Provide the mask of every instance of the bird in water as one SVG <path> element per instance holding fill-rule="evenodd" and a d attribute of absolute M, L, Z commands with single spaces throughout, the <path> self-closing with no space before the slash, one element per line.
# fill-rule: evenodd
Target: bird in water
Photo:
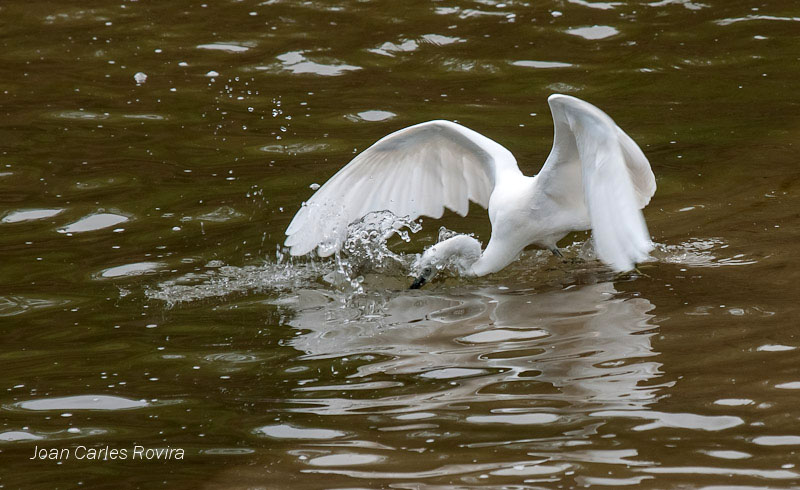
<path fill-rule="evenodd" d="M 528 245 L 545 248 L 560 256 L 556 243 L 570 232 L 591 229 L 597 257 L 616 272 L 628 271 L 647 258 L 653 247 L 641 210 L 648 204 L 657 187 L 650 164 L 638 145 L 606 114 L 593 105 L 569 95 L 552 94 L 548 99 L 554 122 L 553 147 L 540 172 L 531 178 L 522 174 L 512 153 L 500 144 L 457 123 L 441 120 L 424 122 L 391 133 L 364 150 L 325 183 L 297 212 L 287 229 L 285 244 L 293 255 L 303 255 L 316 250 L 319 256 L 326 257 L 340 250 L 346 238 L 348 225 L 372 212 L 385 211 L 414 220 L 423 215 L 439 219 L 447 208 L 465 217 L 471 200 L 487 209 L 492 228 L 488 245 L 482 251 L 480 242 L 469 235 L 457 235 L 429 247 L 414 263 L 415 278 L 411 288 L 418 288 L 430 280 L 442 266 L 452 260 L 464 276 L 482 276 L 500 271 L 514 261 Z"/>

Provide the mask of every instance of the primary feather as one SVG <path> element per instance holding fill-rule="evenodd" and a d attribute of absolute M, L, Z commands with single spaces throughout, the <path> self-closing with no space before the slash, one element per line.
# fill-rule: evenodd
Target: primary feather
<path fill-rule="evenodd" d="M 422 215 L 438 218 L 442 216 L 445 207 L 463 216 L 467 214 L 470 200 L 486 208 L 499 173 L 518 170 L 513 155 L 499 144 L 465 127 L 449 121 L 430 121 L 406 128 L 384 137 L 359 155 L 326 182 L 300 209 L 286 230 L 286 245 L 290 247 L 292 255 L 303 255 L 319 247 L 318 254 L 325 257 L 338 250 L 346 237 L 346 226 L 371 212 L 387 210 L 398 216 L 407 216 L 413 220 Z"/>

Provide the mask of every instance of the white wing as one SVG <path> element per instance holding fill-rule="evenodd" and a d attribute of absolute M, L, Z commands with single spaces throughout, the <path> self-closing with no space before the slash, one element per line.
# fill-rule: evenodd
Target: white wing
<path fill-rule="evenodd" d="M 616 125 L 612 119 L 593 105 L 571 96 L 555 94 L 547 98 L 553 115 L 555 131 L 553 148 L 539 175 L 544 192 L 563 208 L 575 213 L 578 218 L 588 216 L 598 257 L 617 271 L 631 270 L 636 263 L 645 260 L 652 249 L 652 244 L 641 210 L 650 200 L 656 189 L 655 178 L 648 161 L 636 143 Z"/>
<path fill-rule="evenodd" d="M 414 219 L 422 215 L 440 218 L 446 207 L 463 216 L 467 214 L 470 200 L 486 207 L 498 176 L 505 172 L 515 172 L 521 174 L 511 153 L 499 144 L 461 125 L 446 121 L 430 121 L 403 129 L 384 137 L 361 153 L 332 177 L 301 207 L 286 230 L 286 245 L 291 247 L 291 255 L 303 255 L 317 248 L 319 256 L 328 256 L 340 249 L 346 237 L 347 225 L 371 212 L 387 210 L 398 216 Z"/>

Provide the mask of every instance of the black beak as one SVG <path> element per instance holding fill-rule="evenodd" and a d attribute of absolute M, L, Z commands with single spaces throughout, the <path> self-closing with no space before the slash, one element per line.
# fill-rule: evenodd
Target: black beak
<path fill-rule="evenodd" d="M 409 288 L 410 289 L 420 289 L 423 285 L 427 283 L 427 280 L 424 275 L 422 275 L 417 278 L 414 281 Z"/>
<path fill-rule="evenodd" d="M 419 289 L 428 282 L 429 279 L 432 278 L 436 271 L 432 267 L 427 267 L 421 271 L 420 276 L 416 278 L 409 288 L 410 289 Z"/>

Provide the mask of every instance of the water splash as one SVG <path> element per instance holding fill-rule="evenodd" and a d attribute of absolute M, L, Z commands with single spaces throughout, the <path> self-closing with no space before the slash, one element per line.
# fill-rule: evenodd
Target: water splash
<path fill-rule="evenodd" d="M 720 238 L 713 237 L 711 238 L 695 238 L 681 243 L 677 245 L 655 244 L 655 249 L 652 253 L 653 257 L 660 262 L 678 264 L 694 267 L 711 267 L 738 266 L 754 264 L 758 261 L 743 254 L 736 254 L 730 257 L 721 257 L 721 251 L 729 246 Z"/>
<path fill-rule="evenodd" d="M 205 299 L 222 297 L 240 293 L 289 290 L 300 287 L 307 287 L 320 275 L 319 264 L 312 262 L 294 265 L 290 262 L 280 263 L 267 263 L 257 266 L 253 265 L 240 267 L 210 263 L 206 265 L 206 271 L 189 273 L 174 279 L 167 280 L 145 290 L 145 296 L 150 299 L 160 300 L 171 306 Z"/>
<path fill-rule="evenodd" d="M 398 217 L 388 211 L 372 212 L 348 226 L 346 239 L 341 250 L 331 259 L 321 259 L 312 255 L 307 258 L 292 257 L 286 249 L 277 248 L 275 262 L 240 267 L 225 265 L 217 261 L 208 262 L 203 272 L 193 272 L 160 283 L 145 290 L 146 297 L 166 302 L 170 305 L 236 294 L 289 291 L 326 284 L 342 291 L 347 299 L 364 294 L 365 274 L 374 273 L 384 277 L 405 277 L 411 259 L 405 255 L 392 252 L 388 247 L 388 242 L 395 236 L 406 242 L 410 242 L 410 234 L 421 230 L 421 225 L 408 217 Z"/>
<path fill-rule="evenodd" d="M 267 261 L 259 265 L 233 266 L 214 261 L 206 265 L 205 270 L 192 272 L 179 277 L 167 280 L 145 290 L 145 297 L 162 301 L 171 306 L 211 298 L 218 298 L 236 294 L 263 293 L 293 291 L 306 288 L 335 290 L 341 293 L 343 303 L 353 306 L 356 298 L 363 297 L 368 291 L 402 289 L 407 286 L 407 278 L 420 254 L 394 253 L 389 247 L 395 236 L 404 242 L 410 242 L 411 234 L 419 232 L 423 228 L 418 222 L 407 217 L 399 217 L 388 211 L 370 213 L 346 228 L 346 238 L 341 249 L 330 258 L 321 258 L 312 254 L 307 257 L 294 257 L 278 246 L 274 262 Z M 597 260 L 592 240 L 586 239 L 560 248 L 566 259 L 555 259 L 548 250 L 525 251 L 520 260 L 502 272 L 493 275 L 497 280 L 522 279 L 529 281 L 532 273 L 537 276 L 536 282 L 548 283 L 566 274 L 573 278 L 588 274 L 596 281 L 613 281 L 617 276 Z M 723 258 L 721 251 L 729 246 L 720 238 L 696 238 L 676 245 L 656 244 L 652 255 L 653 261 L 695 267 L 714 267 L 747 265 L 757 262 L 740 254 Z M 458 260 L 448 260 L 436 265 L 439 269 L 440 279 L 463 276 Z M 441 226 L 436 243 L 460 234 Z M 557 266 L 564 261 L 569 262 L 569 266 Z"/>
<path fill-rule="evenodd" d="M 388 247 L 388 243 L 395 235 L 405 242 L 410 242 L 410 233 L 416 233 L 422 229 L 419 223 L 407 217 L 399 217 L 388 211 L 371 212 L 348 226 L 347 237 L 340 252 L 336 253 L 334 257 L 336 269 L 323 279 L 336 286 L 347 284 L 355 293 L 362 294 L 365 273 L 373 272 L 388 276 L 405 275 L 410 265 L 408 257 L 391 251 Z"/>

